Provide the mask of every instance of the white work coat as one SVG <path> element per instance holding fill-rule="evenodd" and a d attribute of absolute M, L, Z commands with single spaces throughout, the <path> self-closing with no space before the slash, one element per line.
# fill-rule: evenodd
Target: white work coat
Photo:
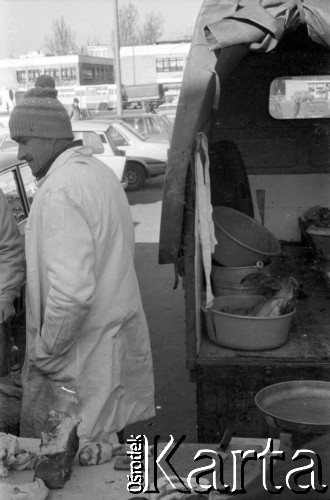
<path fill-rule="evenodd" d="M 55 161 L 46 175 L 39 183 L 26 227 L 27 291 L 27 350 L 22 374 L 23 384 L 23 397 L 21 423 L 21 436 L 39 438 L 49 410 L 56 409 L 67 411 L 81 418 L 78 430 L 80 442 L 105 440 L 112 440 L 112 433 L 120 431 L 128 424 L 154 416 L 154 397 L 153 374 L 149 334 L 134 266 L 134 230 L 126 195 L 111 169 L 92 156 L 92 148 L 78 146 L 65 151 Z"/>

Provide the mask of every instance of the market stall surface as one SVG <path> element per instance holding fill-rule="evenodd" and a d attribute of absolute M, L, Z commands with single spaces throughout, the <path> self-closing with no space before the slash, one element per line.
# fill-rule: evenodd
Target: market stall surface
<path fill-rule="evenodd" d="M 127 472 L 119 471 L 114 470 L 114 461 L 109 462 L 101 465 L 85 467 L 80 467 L 77 454 L 72 464 L 72 470 L 70 478 L 66 483 L 63 489 L 50 490 L 48 495 L 47 500 L 61 500 L 65 499 L 76 500 L 113 500 L 118 499 L 125 500 L 133 497 L 127 490 Z M 33 470 L 25 471 L 10 471 L 10 476 L 6 478 L 6 482 L 17 485 L 32 482 L 34 474 Z M 20 447 L 25 450 L 37 453 L 39 448 L 40 441 L 36 439 L 19 438 Z"/>
<path fill-rule="evenodd" d="M 80 466 L 77 455 L 72 464 L 71 476 L 62 489 L 50 490 L 46 500 L 62 500 L 66 499 L 75 500 L 126 500 L 137 497 L 127 490 L 127 476 L 130 472 L 126 470 L 114 470 L 115 458 L 102 465 L 84 467 Z M 222 463 L 219 457 L 217 464 L 217 472 L 219 477 L 219 467 L 223 467 L 223 473 L 226 482 L 233 488 L 234 456 L 236 450 L 254 450 L 261 453 L 265 448 L 267 443 L 266 439 L 243 438 L 233 437 L 230 442 L 228 448 L 223 452 L 218 450 L 219 444 L 182 443 L 170 459 L 172 469 L 165 462 L 165 457 L 161 464 L 168 476 L 173 478 L 173 469 L 179 477 L 185 480 L 190 472 L 202 466 L 210 465 L 210 457 L 203 462 L 195 460 L 196 453 L 203 449 L 212 450 L 214 456 L 218 453 L 223 459 Z M 10 471 L 9 478 L 6 478 L 6 482 L 15 485 L 33 482 L 34 471 Z M 257 477 L 261 475 L 261 463 L 251 461 L 245 467 L 244 485 L 246 486 Z M 27 451 L 38 452 L 40 441 L 36 439 L 19 438 L 19 445 Z M 154 461 L 149 459 L 149 478 L 154 478 Z M 157 473 L 159 484 L 164 483 L 164 476 L 160 468 Z M 157 458 L 168 443 L 159 443 Z M 149 499 L 160 498 L 151 494 L 142 493 L 141 496 Z M 240 483 L 240 472 L 235 480 Z M 209 484 L 213 484 L 210 472 Z M 150 490 L 154 486 L 151 479 Z M 226 494 L 220 498 L 227 498 Z M 171 450 L 175 449 L 172 444 Z M 166 478 L 165 483 L 169 484 Z M 237 467 L 238 472 L 241 467 Z M 277 441 L 276 446 L 280 445 Z"/>

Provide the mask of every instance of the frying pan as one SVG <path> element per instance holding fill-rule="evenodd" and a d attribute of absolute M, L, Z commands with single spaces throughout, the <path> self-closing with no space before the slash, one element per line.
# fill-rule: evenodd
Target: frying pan
<path fill-rule="evenodd" d="M 297 432 L 305 434 L 324 434 L 330 432 L 330 382 L 313 380 L 299 380 L 274 384 L 266 387 L 257 393 L 255 397 L 255 403 L 259 410 L 263 413 L 268 424 L 285 431 Z"/>

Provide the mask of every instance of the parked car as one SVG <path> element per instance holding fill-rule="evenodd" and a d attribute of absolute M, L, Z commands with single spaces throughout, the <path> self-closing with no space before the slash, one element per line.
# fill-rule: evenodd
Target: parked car
<path fill-rule="evenodd" d="M 24 161 L 19 161 L 15 152 L 4 152 L 0 154 L 0 188 L 5 195 L 8 203 L 13 213 L 21 233 L 24 237 L 24 230 L 34 195 L 37 189 L 36 181 L 28 164 Z M 25 281 L 22 286 L 20 298 L 15 303 L 16 310 L 18 317 L 25 312 Z"/>
<path fill-rule="evenodd" d="M 9 205 L 13 212 L 16 220 L 20 229 L 21 234 L 24 234 L 24 228 L 26 221 L 34 195 L 37 189 L 36 181 L 28 164 L 24 161 L 19 161 L 17 158 L 16 152 L 4 152 L 0 154 L 0 188 L 6 196 Z"/>
<path fill-rule="evenodd" d="M 143 186 L 146 178 L 154 177 L 165 173 L 166 169 L 169 144 L 168 142 L 149 142 L 140 134 L 129 125 L 120 120 L 110 123 L 110 132 L 112 139 L 118 148 L 126 152 L 127 158 L 127 167 L 126 172 L 128 179 L 128 189 L 133 190 L 138 189 Z"/>
<path fill-rule="evenodd" d="M 102 116 L 101 120 L 121 120 L 129 125 L 143 136 L 144 136 L 147 141 L 154 142 L 167 142 L 169 146 L 173 130 L 173 125 L 166 115 L 162 116 L 154 113 L 128 113 L 124 112 L 120 117 L 112 114 Z"/>
<path fill-rule="evenodd" d="M 3 128 L 8 128 L 8 121 L 9 123 L 10 114 L 8 113 L 0 113 L 0 127 Z"/>
<path fill-rule="evenodd" d="M 102 161 L 112 169 L 122 184 L 125 189 L 128 182 L 125 173 L 126 159 L 125 152 L 118 150 L 112 140 L 106 141 L 102 133 L 104 129 L 104 125 L 98 126 L 94 120 L 92 128 L 88 127 L 87 128 L 80 124 L 86 123 L 83 121 L 72 122 L 75 138 L 82 139 L 84 144 L 87 145 L 92 146 L 96 155 L 102 155 Z M 0 152 L 7 151 L 17 151 L 18 146 L 17 143 L 10 138 L 9 129 L 4 134 L 0 128 Z"/>
<path fill-rule="evenodd" d="M 102 160 L 105 164 L 111 168 L 121 182 L 125 189 L 127 186 L 127 178 L 125 170 L 126 164 L 126 157 L 125 152 L 117 148 L 109 133 L 108 128 L 103 122 L 98 122 L 94 120 L 82 120 L 80 121 L 72 122 L 72 127 L 75 139 L 81 139 L 84 145 L 92 146 L 94 151 L 95 156 Z"/>
<path fill-rule="evenodd" d="M 166 116 L 167 118 L 172 124 L 173 126 L 178 106 L 178 101 L 174 101 L 172 102 L 164 103 L 157 108 L 157 114 L 161 116 Z"/>
<path fill-rule="evenodd" d="M 114 151 L 119 150 L 126 154 L 126 164 L 125 173 L 128 183 L 127 190 L 135 190 L 141 188 L 147 178 L 164 174 L 166 169 L 167 159 L 168 144 L 163 142 L 148 142 L 144 137 L 131 127 L 122 121 L 99 121 L 92 120 L 88 121 L 83 121 L 73 122 L 73 129 L 76 138 L 81 138 L 85 144 L 93 145 L 95 155 L 100 157 L 102 161 L 110 161 L 114 157 L 107 156 L 107 151 L 110 150 Z"/>

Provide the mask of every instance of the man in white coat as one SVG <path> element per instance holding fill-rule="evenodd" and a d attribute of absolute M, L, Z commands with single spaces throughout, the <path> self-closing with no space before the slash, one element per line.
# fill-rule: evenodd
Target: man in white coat
<path fill-rule="evenodd" d="M 117 433 L 128 424 L 154 416 L 154 396 L 153 373 L 149 334 L 134 266 L 134 230 L 126 195 L 112 170 L 94 157 L 92 148 L 82 146 L 81 141 L 74 141 L 68 113 L 58 100 L 54 80 L 42 74 L 37 80 L 34 88 L 28 90 L 12 112 L 9 123 L 11 137 L 19 143 L 18 158 L 28 162 L 38 182 L 38 190 L 34 199 L 26 227 L 27 293 L 27 333 L 26 356 L 22 372 L 23 392 L 21 423 L 21 436 L 39 437 L 49 411 L 54 409 L 65 411 L 80 418 L 78 433 L 81 444 L 86 442 L 115 441 Z"/>
<path fill-rule="evenodd" d="M 14 300 L 19 298 L 25 275 L 24 264 L 24 243 L 17 224 L 3 192 L 0 189 L 0 320 L 6 323 L 10 323 L 15 316 Z"/>

